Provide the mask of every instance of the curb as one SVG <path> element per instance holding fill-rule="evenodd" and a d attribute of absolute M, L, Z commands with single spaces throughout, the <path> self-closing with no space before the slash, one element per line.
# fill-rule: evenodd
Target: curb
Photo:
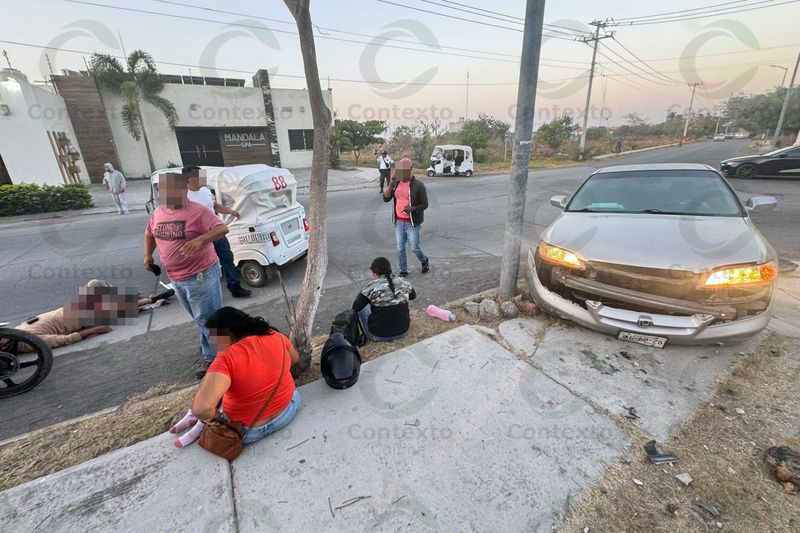
<path fill-rule="evenodd" d="M 620 156 L 625 155 L 639 153 L 669 147 L 677 146 L 681 143 L 678 142 L 669 144 L 656 146 L 622 152 L 619 154 Z M 603 160 L 617 157 L 616 154 L 611 153 L 593 157 L 592 160 Z"/>

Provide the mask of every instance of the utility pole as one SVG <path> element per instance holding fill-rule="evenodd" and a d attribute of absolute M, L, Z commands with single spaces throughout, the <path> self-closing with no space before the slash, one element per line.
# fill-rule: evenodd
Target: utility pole
<path fill-rule="evenodd" d="M 788 86 L 778 122 L 771 144 L 773 148 L 775 148 L 779 139 L 784 121 L 786 112 L 798 71 L 798 67 L 800 67 L 800 54 L 799 54 L 794 68 L 792 77 Z"/>
<path fill-rule="evenodd" d="M 690 120 L 692 113 L 693 103 L 695 96 L 697 86 L 703 85 L 703 82 L 696 82 L 687 85 L 692 88 L 692 93 L 685 123 L 683 134 L 680 142 L 681 146 L 687 137 Z"/>
<path fill-rule="evenodd" d="M 788 75 L 788 67 L 785 67 L 780 65 L 770 64 L 772 65 L 768 65 L 772 68 L 777 68 L 783 70 L 784 72 L 780 88 L 783 88 L 785 84 L 787 73 Z"/>
<path fill-rule="evenodd" d="M 499 292 L 500 301 L 509 300 L 515 296 L 520 264 L 520 253 L 532 142 L 536 95 L 545 5 L 545 0 L 527 0 L 520 67 L 516 114 L 512 154 L 512 169 L 508 197 L 508 205 L 504 241 L 504 251 L 502 261 Z"/>
<path fill-rule="evenodd" d="M 718 134 L 719 130 L 720 123 L 721 119 L 721 116 L 718 115 L 715 129 L 715 135 Z"/>
<path fill-rule="evenodd" d="M 466 93 L 465 114 L 465 119 L 466 121 L 469 117 L 469 70 L 467 70 L 466 77 Z"/>
<path fill-rule="evenodd" d="M 583 121 L 583 126 L 581 134 L 579 150 L 582 159 L 585 150 L 587 134 L 589 113 L 591 98 L 593 81 L 597 54 L 598 44 L 600 40 L 613 37 L 613 32 L 600 36 L 600 29 L 605 29 L 608 24 L 606 21 L 595 21 L 588 23 L 592 26 L 596 26 L 594 36 L 581 39 L 582 42 L 587 43 L 593 40 L 593 52 L 586 100 Z"/>

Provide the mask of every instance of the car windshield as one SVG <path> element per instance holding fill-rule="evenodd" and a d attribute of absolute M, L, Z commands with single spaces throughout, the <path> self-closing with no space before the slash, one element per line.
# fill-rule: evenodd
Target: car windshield
<path fill-rule="evenodd" d="M 566 209 L 569 212 L 634 213 L 713 216 L 743 216 L 741 204 L 726 182 L 715 172 L 699 170 L 683 170 L 679 171 L 635 171 L 599 173 L 590 177 L 575 194 Z"/>

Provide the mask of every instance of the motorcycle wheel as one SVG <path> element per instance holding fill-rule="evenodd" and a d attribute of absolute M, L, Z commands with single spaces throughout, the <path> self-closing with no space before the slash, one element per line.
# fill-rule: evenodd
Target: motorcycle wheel
<path fill-rule="evenodd" d="M 52 352 L 48 345 L 40 338 L 30 333 L 16 329 L 0 328 L 0 398 L 9 397 L 29 391 L 46 378 L 52 368 L 53 360 Z M 23 343 L 33 348 L 33 352 L 21 352 L 19 346 Z"/>

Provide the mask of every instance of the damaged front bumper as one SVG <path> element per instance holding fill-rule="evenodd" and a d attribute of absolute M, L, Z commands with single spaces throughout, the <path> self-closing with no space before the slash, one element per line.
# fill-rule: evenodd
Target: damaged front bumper
<path fill-rule="evenodd" d="M 535 252 L 532 248 L 528 254 L 526 277 L 531 296 L 539 307 L 553 314 L 591 329 L 617 336 L 623 331 L 650 336 L 666 337 L 671 344 L 705 344 L 733 342 L 753 336 L 763 330 L 771 320 L 771 304 L 764 312 L 736 320 L 725 320 L 726 316 L 735 316 L 735 309 L 713 308 L 694 303 L 654 296 L 650 297 L 622 289 L 616 290 L 613 296 L 633 301 L 637 298 L 651 298 L 659 308 L 680 314 L 664 314 L 615 308 L 591 299 L 586 300 L 586 308 L 546 288 L 540 280 L 536 270 Z M 566 284 L 572 283 L 588 289 L 589 280 L 566 279 Z M 594 293 L 602 290 L 602 286 L 592 287 Z M 647 301 L 642 301 L 643 307 L 647 306 Z"/>

